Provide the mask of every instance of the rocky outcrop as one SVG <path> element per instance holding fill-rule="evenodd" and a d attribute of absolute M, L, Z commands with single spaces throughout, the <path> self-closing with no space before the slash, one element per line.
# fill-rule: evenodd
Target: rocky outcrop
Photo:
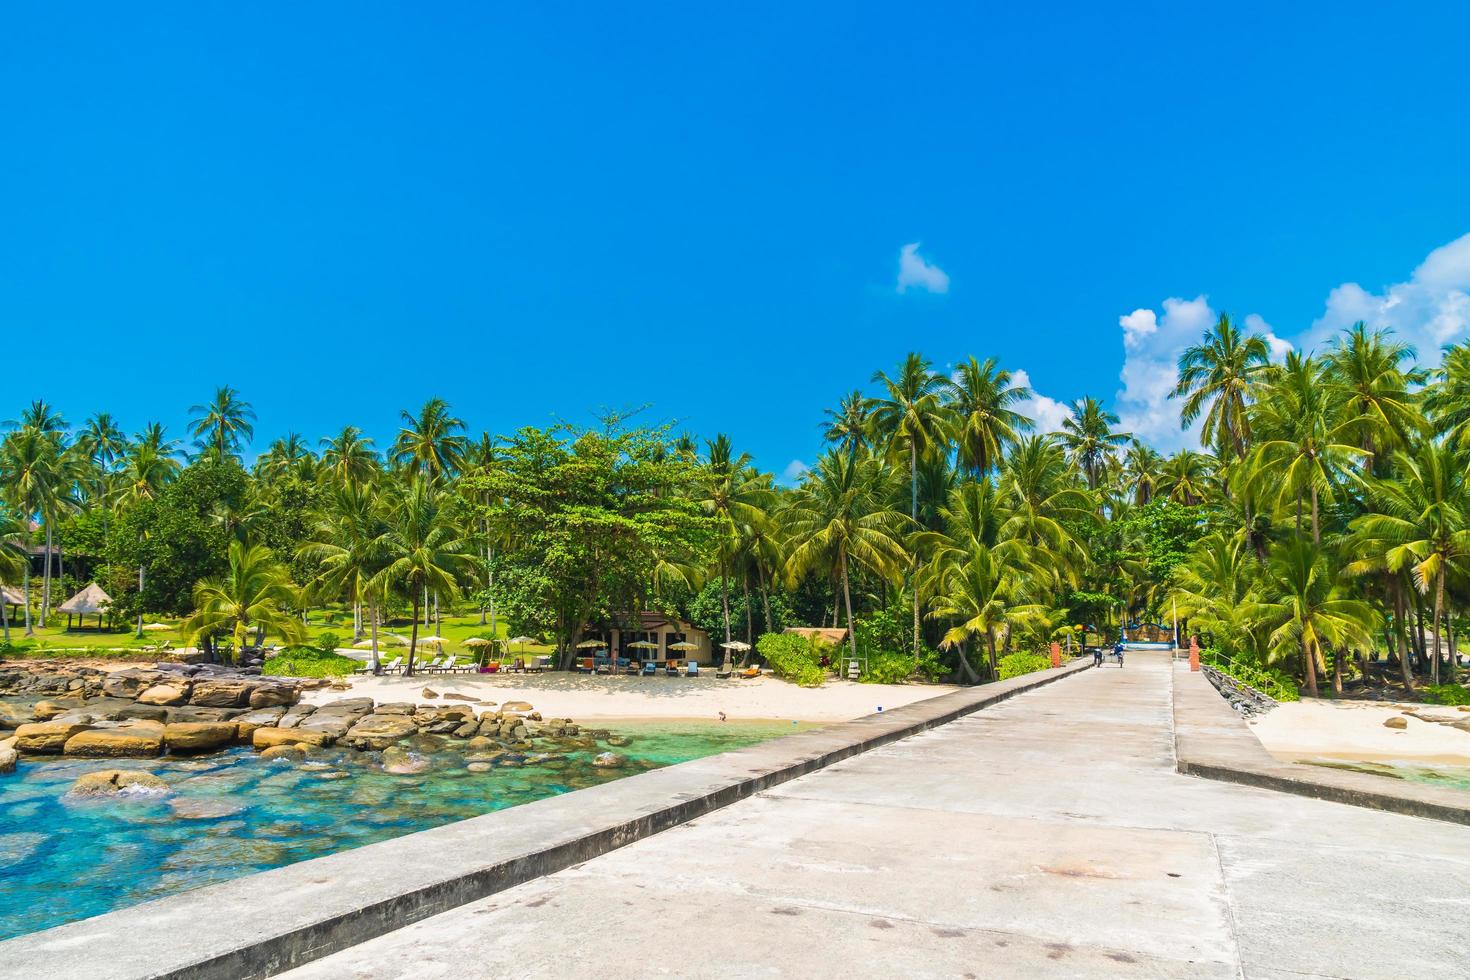
<path fill-rule="evenodd" d="M 266 761 L 286 761 L 295 762 L 305 760 L 306 750 L 299 744 L 277 744 L 261 751 L 260 758 Z"/>
<path fill-rule="evenodd" d="M 88 725 L 60 722 L 40 722 L 18 726 L 15 734 L 17 750 L 23 753 L 40 754 L 61 754 L 68 740 L 87 730 Z"/>
<path fill-rule="evenodd" d="M 164 726 L 157 723 L 141 722 L 126 727 L 88 730 L 75 734 L 64 743 L 64 753 L 70 756 L 104 758 L 149 758 L 161 755 L 164 745 Z"/>
<path fill-rule="evenodd" d="M 189 698 L 192 687 L 186 680 L 173 680 L 167 682 L 155 684 L 140 692 L 136 699 L 138 704 L 168 706 L 184 704 Z"/>
<path fill-rule="evenodd" d="M 234 721 L 237 732 L 237 737 L 241 742 L 248 741 L 255 730 L 262 727 L 285 727 L 278 725 L 286 712 L 286 708 L 278 707 L 254 710 L 239 716 Z"/>
<path fill-rule="evenodd" d="M 247 706 L 251 695 L 256 686 L 252 681 L 242 678 L 221 678 L 215 679 L 195 680 L 189 699 L 190 704 L 203 707 L 232 707 Z"/>
<path fill-rule="evenodd" d="M 14 747 L 14 738 L 0 742 L 0 775 L 13 773 L 16 769 L 20 753 Z"/>
<path fill-rule="evenodd" d="M 417 733 L 418 727 L 409 717 L 401 715 L 384 715 L 374 714 L 359 720 L 346 734 L 344 742 L 352 747 L 362 750 L 382 750 L 402 739 Z"/>
<path fill-rule="evenodd" d="M 384 772 L 397 775 L 413 775 L 428 771 L 431 767 L 430 761 L 423 756 L 397 746 L 391 746 L 384 750 L 382 760 Z"/>
<path fill-rule="evenodd" d="M 187 753 L 217 750 L 234 742 L 237 737 L 237 725 L 232 722 L 185 722 L 166 725 L 163 731 L 163 741 L 169 751 Z"/>
<path fill-rule="evenodd" d="M 255 730 L 252 734 L 252 744 L 257 751 L 281 745 L 297 745 L 310 747 L 332 745 L 336 737 L 324 731 L 305 730 L 298 728 L 284 728 L 262 727 Z"/>
<path fill-rule="evenodd" d="M 170 791 L 168 784 L 160 778 L 149 773 L 120 770 L 102 770 L 80 776 L 66 795 L 72 798 L 109 797 L 124 795 L 163 795 Z"/>

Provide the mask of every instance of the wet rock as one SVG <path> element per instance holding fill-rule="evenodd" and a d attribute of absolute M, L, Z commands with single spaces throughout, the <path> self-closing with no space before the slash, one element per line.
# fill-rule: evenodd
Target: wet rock
<path fill-rule="evenodd" d="M 109 673 L 102 682 L 101 688 L 104 694 L 113 697 L 134 700 L 146 689 L 166 680 L 168 676 L 167 672 L 151 669 L 129 668 Z"/>
<path fill-rule="evenodd" d="M 482 762 L 472 762 L 466 765 L 467 771 L 474 773 L 484 773 L 492 771 L 493 767 L 490 763 Z"/>
<path fill-rule="evenodd" d="M 416 714 L 418 708 L 417 704 L 407 702 L 380 704 L 373 710 L 373 714 L 379 715 L 412 716 Z"/>
<path fill-rule="evenodd" d="M 435 699 L 439 698 L 438 692 L 432 690 L 431 688 L 425 687 L 420 692 L 421 697 L 428 699 Z"/>
<path fill-rule="evenodd" d="M 265 761 L 277 761 L 298 762 L 306 758 L 305 748 L 298 744 L 278 744 L 265 749 L 260 753 L 260 758 Z"/>
<path fill-rule="evenodd" d="M 83 705 L 81 699 L 66 699 L 64 700 L 43 700 L 38 702 L 33 706 L 32 713 L 36 720 L 40 722 L 51 721 L 59 716 L 71 711 L 81 710 Z"/>
<path fill-rule="evenodd" d="M 7 775 L 15 772 L 18 762 L 19 754 L 12 745 L 4 745 L 0 747 L 0 775 Z M 9 742 L 14 740 L 6 740 Z"/>
<path fill-rule="evenodd" d="M 241 741 L 247 741 L 256 729 L 263 727 L 283 727 L 278 724 L 286 712 L 282 706 L 251 711 L 237 717 L 234 721 L 237 731 L 237 739 Z"/>
<path fill-rule="evenodd" d="M 516 700 L 507 702 L 501 705 L 502 711 L 509 712 L 529 712 L 534 710 L 532 705 L 528 702 Z"/>
<path fill-rule="evenodd" d="M 453 722 L 448 722 L 449 725 L 454 725 L 453 734 L 459 738 L 470 738 L 475 737 L 480 730 L 480 725 L 475 722 L 465 722 L 457 724 Z"/>
<path fill-rule="evenodd" d="M 163 722 L 169 717 L 169 708 L 159 706 L 134 704 L 123 708 L 118 712 L 117 717 L 121 720 L 142 720 Z"/>
<path fill-rule="evenodd" d="M 21 725 L 16 730 L 16 749 L 21 752 L 39 754 L 60 754 L 68 740 L 87 729 L 87 725 L 51 722 L 42 722 Z"/>
<path fill-rule="evenodd" d="M 325 733 L 331 736 L 334 741 L 347 733 L 352 723 L 350 717 L 336 714 L 324 714 L 320 712 L 304 720 L 295 729 L 301 731 L 316 731 Z"/>
<path fill-rule="evenodd" d="M 170 792 L 168 784 L 154 774 L 124 770 L 101 770 L 86 774 L 78 778 L 66 795 L 73 798 L 102 797 L 125 795 L 162 795 Z"/>
<path fill-rule="evenodd" d="M 186 706 L 166 708 L 168 722 L 214 722 L 231 720 L 244 713 L 244 709 L 236 708 Z"/>
<path fill-rule="evenodd" d="M 23 724 L 30 723 L 36 720 L 32 707 L 0 702 L 0 730 L 14 729 Z"/>
<path fill-rule="evenodd" d="M 383 751 L 383 768 L 385 772 L 396 775 L 413 775 L 428 771 L 431 767 L 430 761 L 422 755 L 397 746 L 390 746 Z"/>
<path fill-rule="evenodd" d="M 1407 728 L 1407 718 L 1401 715 L 1388 718 L 1383 723 L 1384 727 L 1392 729 L 1402 730 Z"/>
<path fill-rule="evenodd" d="M 171 680 L 148 687 L 137 696 L 137 703 L 148 705 L 158 705 L 167 706 L 184 704 L 188 699 L 191 691 L 191 686 L 186 680 Z"/>
<path fill-rule="evenodd" d="M 277 727 L 287 728 L 296 727 L 302 721 L 316 713 L 318 707 L 307 704 L 298 704 L 287 710 L 279 721 Z"/>
<path fill-rule="evenodd" d="M 184 820 L 195 820 L 218 819 L 235 815 L 246 809 L 243 804 L 224 799 L 214 798 L 195 798 L 184 797 L 172 799 L 169 805 L 175 817 Z"/>
<path fill-rule="evenodd" d="M 163 726 L 156 723 L 141 722 L 123 728 L 95 729 L 80 732 L 74 735 L 64 743 L 64 753 L 69 756 L 103 758 L 151 758 L 161 754 L 164 745 Z"/>
<path fill-rule="evenodd" d="M 323 746 L 332 744 L 336 737 L 327 732 L 318 730 L 291 729 L 267 727 L 256 728 L 252 735 L 252 744 L 258 751 L 281 745 Z"/>
<path fill-rule="evenodd" d="M 609 746 L 616 747 L 624 747 L 630 745 L 630 738 L 620 735 L 611 735 L 607 737 L 606 742 Z"/>
<path fill-rule="evenodd" d="M 623 756 L 610 752 L 604 752 L 597 755 L 593 760 L 592 765 L 598 768 L 621 768 L 626 764 L 626 760 Z"/>
<path fill-rule="evenodd" d="M 417 727 L 411 719 L 402 716 L 373 714 L 359 720 L 348 732 L 344 740 L 350 746 L 363 750 L 381 750 L 404 738 L 411 736 L 417 732 Z"/>
<path fill-rule="evenodd" d="M 492 739 L 482 736 L 477 736 L 469 739 L 466 748 L 470 751 L 491 751 L 497 748 L 496 744 Z"/>
<path fill-rule="evenodd" d="M 371 713 L 374 709 L 373 699 L 364 697 L 343 699 L 331 702 L 314 709 L 323 713 L 333 713 L 355 715 L 363 715 Z M 305 709 L 312 709 L 311 705 L 298 705 L 292 710 Z"/>
<path fill-rule="evenodd" d="M 175 723 L 166 725 L 163 732 L 164 744 L 171 752 L 198 752 L 219 749 L 235 741 L 237 737 L 237 725 L 232 722 L 195 722 L 193 723 Z"/>

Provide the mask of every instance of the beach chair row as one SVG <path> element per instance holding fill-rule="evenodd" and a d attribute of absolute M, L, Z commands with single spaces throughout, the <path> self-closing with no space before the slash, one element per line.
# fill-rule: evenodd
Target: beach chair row
<path fill-rule="evenodd" d="M 610 657 L 586 657 L 579 659 L 577 666 L 578 673 L 591 674 L 625 674 L 647 677 L 662 674 L 666 676 L 699 677 L 701 673 L 700 665 L 694 660 L 685 661 L 674 659 L 663 661 L 648 661 L 636 662 L 624 657 L 617 658 L 615 662 Z M 737 672 L 728 666 L 714 669 L 715 676 L 722 679 L 735 676 Z M 738 672 L 740 677 L 751 678 L 760 676 L 760 668 L 752 667 Z"/>

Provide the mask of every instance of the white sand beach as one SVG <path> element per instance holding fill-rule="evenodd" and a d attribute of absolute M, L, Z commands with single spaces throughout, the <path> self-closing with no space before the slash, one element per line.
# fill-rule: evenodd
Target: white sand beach
<path fill-rule="evenodd" d="M 1316 700 L 1305 700 L 1280 706 L 1250 723 L 1252 729 L 1272 756 L 1285 761 L 1316 759 L 1374 762 L 1396 762 L 1470 767 L 1470 713 L 1451 708 L 1424 705 Z M 1385 720 L 1404 716 L 1406 727 L 1402 729 L 1385 727 Z M 1450 727 L 1459 722 L 1463 728 Z"/>
<path fill-rule="evenodd" d="M 527 701 L 546 716 L 570 717 L 579 721 L 598 719 L 717 718 L 722 710 L 729 720 L 792 720 L 818 723 L 844 721 L 944 694 L 956 689 L 947 685 L 883 685 L 834 680 L 819 688 L 803 688 L 772 677 L 715 679 L 712 674 L 695 678 L 586 675 L 552 672 L 538 674 L 482 675 L 477 674 L 364 677 L 350 678 L 351 692 L 324 689 L 307 692 L 303 700 L 314 704 L 350 696 L 370 696 L 380 702 L 446 703 L 446 699 L 422 697 L 425 687 L 441 695 L 456 693 L 472 695 L 486 702 Z"/>

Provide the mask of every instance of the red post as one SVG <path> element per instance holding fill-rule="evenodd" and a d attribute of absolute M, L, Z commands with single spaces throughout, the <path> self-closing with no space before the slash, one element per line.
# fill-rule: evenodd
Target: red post
<path fill-rule="evenodd" d="M 1197 673 L 1200 669 L 1199 648 L 1196 636 L 1190 636 L 1189 660 L 1190 670 Z"/>
<path fill-rule="evenodd" d="M 1050 646 L 1051 660 L 1051 666 L 1058 669 L 1061 665 L 1060 643 L 1053 641 Z"/>

